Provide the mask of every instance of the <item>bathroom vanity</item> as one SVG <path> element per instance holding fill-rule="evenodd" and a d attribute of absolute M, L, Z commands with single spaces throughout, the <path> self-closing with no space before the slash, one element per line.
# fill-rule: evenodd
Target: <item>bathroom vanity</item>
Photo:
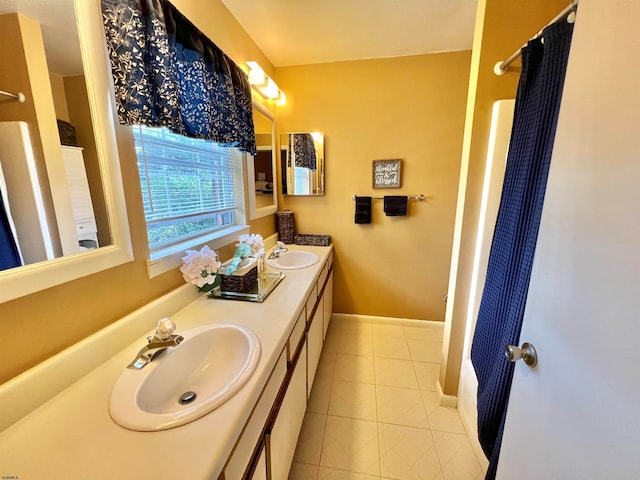
<path fill-rule="evenodd" d="M 0 433 L 0 470 L 2 475 L 20 478 L 74 478 L 111 479 L 115 478 L 286 479 L 290 467 L 331 314 L 333 290 L 333 247 L 291 247 L 319 255 L 319 262 L 309 267 L 285 272 L 286 277 L 263 303 L 215 299 L 202 294 L 194 295 L 193 285 L 187 285 L 130 315 L 0 387 L 0 411 L 13 413 L 3 423 L 13 423 Z M 143 432 L 126 429 L 115 423 L 109 415 L 109 404 L 114 385 L 162 316 L 170 316 L 177 325 L 176 333 L 192 328 L 221 323 L 238 325 L 254 331 L 261 343 L 261 354 L 257 367 L 245 385 L 221 406 L 190 423 L 166 430 Z"/>

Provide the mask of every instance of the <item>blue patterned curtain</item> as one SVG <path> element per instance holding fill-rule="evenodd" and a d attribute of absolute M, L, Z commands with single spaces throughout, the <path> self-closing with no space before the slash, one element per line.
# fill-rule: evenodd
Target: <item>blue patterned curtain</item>
<path fill-rule="evenodd" d="M 506 361 L 504 354 L 505 344 L 518 345 L 526 302 L 554 141 L 573 29 L 573 24 L 563 19 L 543 29 L 543 38 L 532 39 L 522 51 L 522 69 L 516 98 L 514 118 L 506 165 L 502 194 L 488 264 L 487 273 L 471 350 L 471 358 L 478 380 L 478 430 L 480 443 L 490 463 L 486 476 L 487 480 L 495 479 L 514 368 L 514 364 Z"/>
<path fill-rule="evenodd" d="M 221 145 L 236 147 L 255 156 L 256 150 L 250 87 L 246 73 L 239 67 L 174 7 L 166 0 L 101 0 L 102 11 L 115 88 L 115 95 L 120 123 L 127 125 L 163 126 L 176 133 L 195 138 L 211 140 Z"/>
<path fill-rule="evenodd" d="M 307 168 L 311 170 L 316 170 L 317 166 L 317 160 L 315 146 L 313 136 L 308 133 L 295 133 L 290 135 L 290 151 L 294 159 L 295 166 L 298 167 Z"/>

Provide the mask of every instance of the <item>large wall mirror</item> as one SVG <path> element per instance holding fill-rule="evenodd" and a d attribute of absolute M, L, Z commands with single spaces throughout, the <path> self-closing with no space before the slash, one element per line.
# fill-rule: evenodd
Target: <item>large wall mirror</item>
<path fill-rule="evenodd" d="M 0 303 L 109 268 L 132 259 L 130 239 L 113 121 L 111 73 L 106 58 L 102 18 L 98 1 L 76 0 L 34 0 L 27 2 L 0 1 L 0 91 L 24 94 L 25 102 L 20 102 L 7 95 L 0 95 L 0 185 L 5 227 L 2 237 L 5 245 L 15 245 L 13 259 L 0 268 Z"/>
<path fill-rule="evenodd" d="M 274 186 L 277 180 L 275 154 L 275 129 L 273 113 L 259 103 L 254 101 L 253 106 L 254 125 L 256 135 L 257 153 L 255 157 L 247 155 L 247 169 L 249 200 L 250 218 L 254 219 L 275 213 L 277 209 L 277 198 Z"/>
<path fill-rule="evenodd" d="M 325 185 L 324 171 L 325 167 L 324 148 L 324 136 L 322 132 L 297 132 L 293 133 L 285 133 L 280 135 L 282 191 L 283 195 L 324 195 Z"/>

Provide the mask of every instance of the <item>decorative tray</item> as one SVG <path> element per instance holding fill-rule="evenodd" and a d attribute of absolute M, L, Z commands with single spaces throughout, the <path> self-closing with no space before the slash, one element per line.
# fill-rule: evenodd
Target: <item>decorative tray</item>
<path fill-rule="evenodd" d="M 210 296 L 213 298 L 217 298 L 255 302 L 262 303 L 282 280 L 286 276 L 281 272 L 267 272 L 259 276 L 257 280 L 247 291 L 243 292 L 224 291 L 219 289 L 211 292 Z"/>

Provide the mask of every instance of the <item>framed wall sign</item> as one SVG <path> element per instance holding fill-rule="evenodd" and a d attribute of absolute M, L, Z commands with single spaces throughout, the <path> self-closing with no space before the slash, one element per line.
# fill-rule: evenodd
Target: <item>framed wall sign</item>
<path fill-rule="evenodd" d="M 401 188 L 401 173 L 402 159 L 391 159 L 389 160 L 373 160 L 373 188 Z"/>

